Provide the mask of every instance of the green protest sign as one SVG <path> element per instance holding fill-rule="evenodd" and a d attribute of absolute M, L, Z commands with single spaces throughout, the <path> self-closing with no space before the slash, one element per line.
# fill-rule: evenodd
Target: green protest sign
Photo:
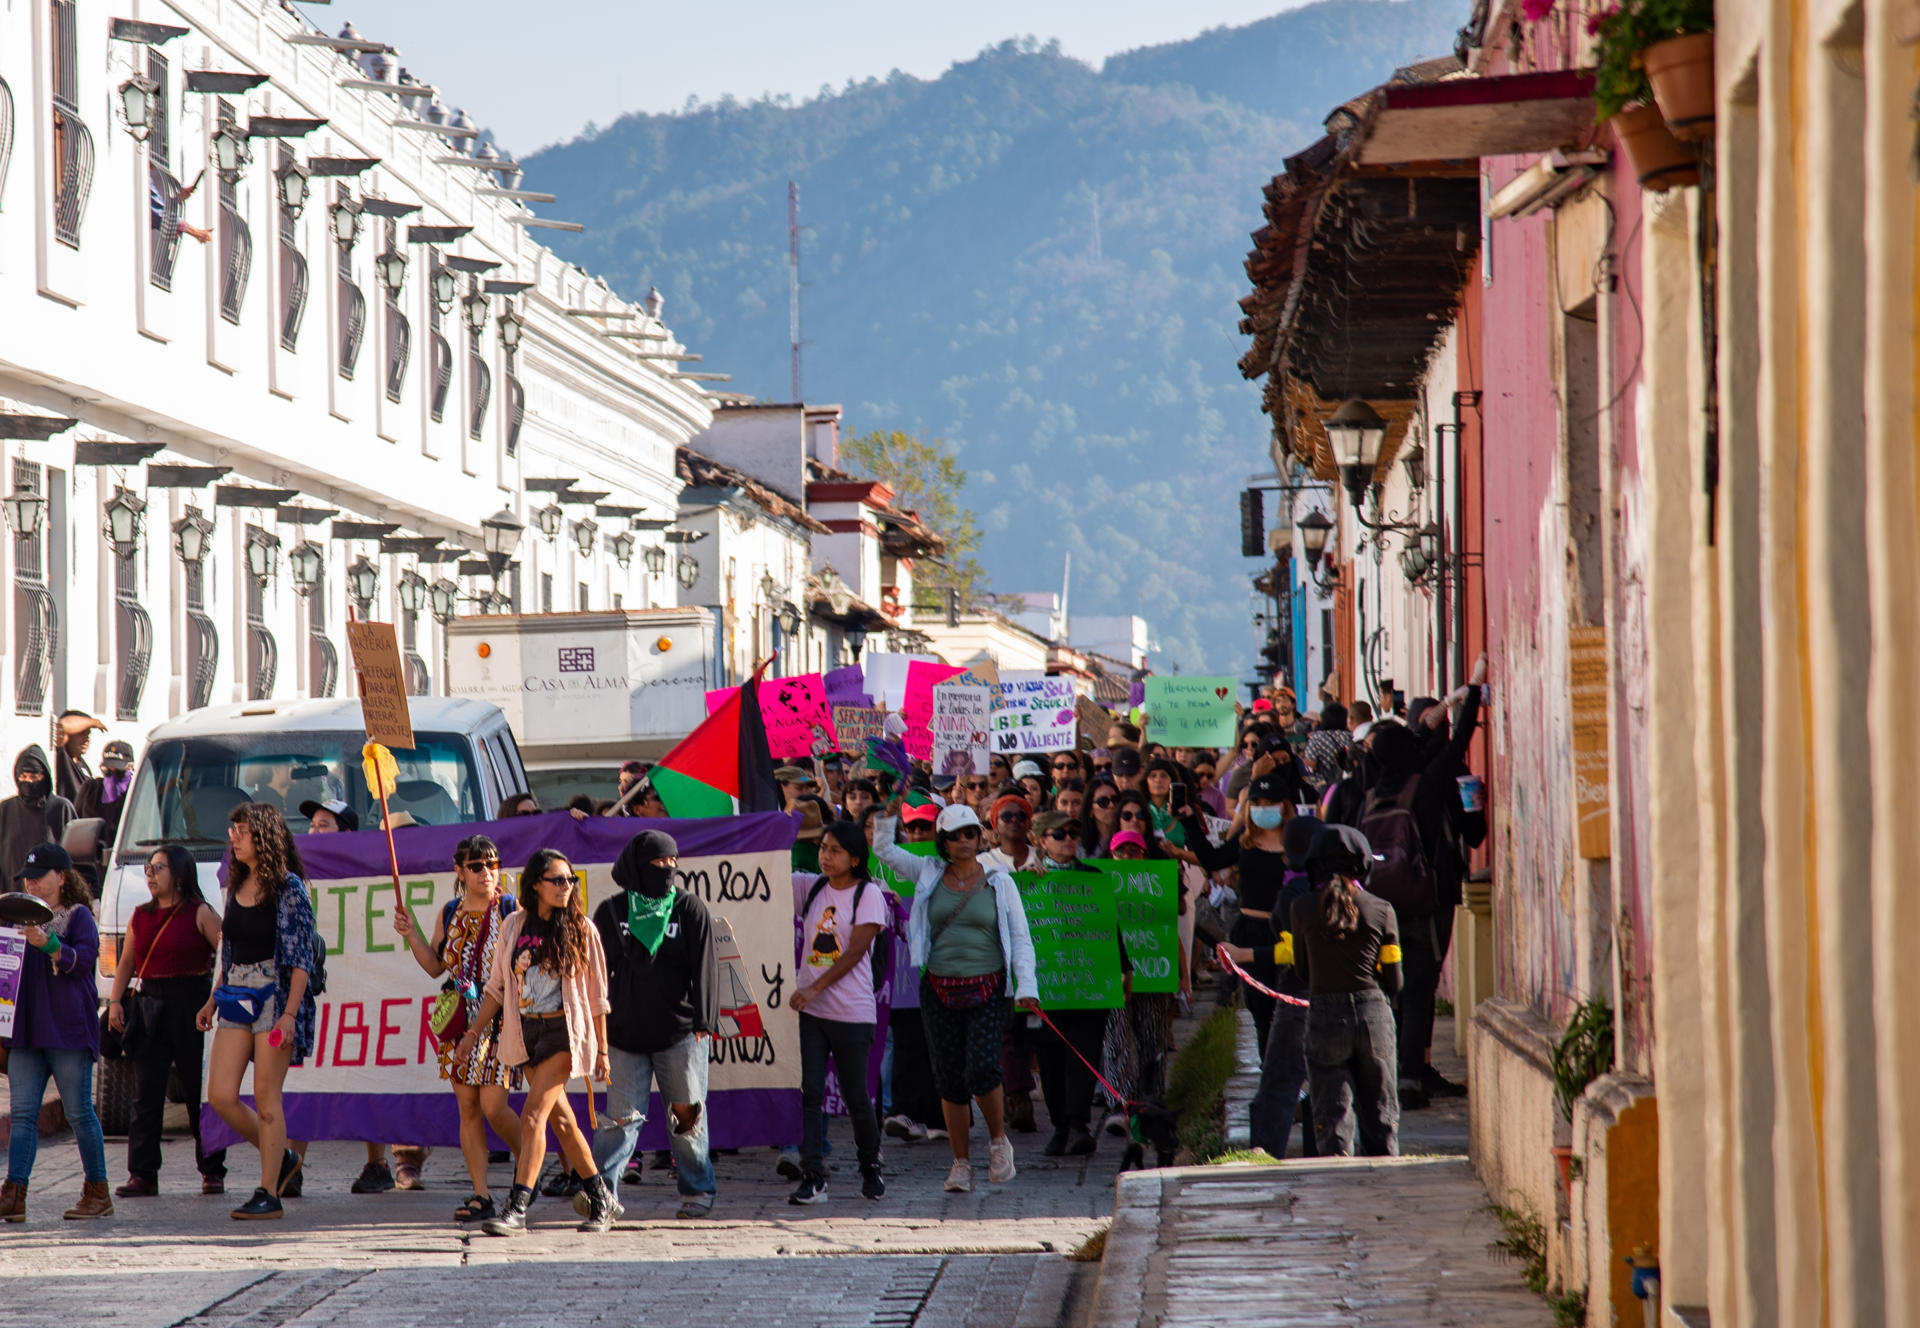
<path fill-rule="evenodd" d="M 1136 993 L 1172 993 L 1179 989 L 1179 959 L 1180 943 L 1178 917 L 1180 863 L 1172 860 L 1121 860 L 1104 859 L 1088 861 L 1088 865 L 1110 879 L 1114 892 L 1117 919 L 1133 970 L 1132 985 Z"/>
<path fill-rule="evenodd" d="M 910 901 L 915 893 L 915 882 L 901 877 L 882 863 L 877 856 L 870 855 L 869 868 L 872 878 L 903 900 Z M 937 848 L 932 841 L 916 843 L 905 843 L 897 846 L 909 853 L 923 857 L 933 857 Z"/>
<path fill-rule="evenodd" d="M 1040 1002 L 1047 1010 L 1120 1008 L 1124 999 L 1119 953 L 1114 892 L 1108 877 L 1096 872 L 1056 872 L 1041 874 L 1018 872 L 1013 875 L 1019 889 L 1035 952 Z"/>
<path fill-rule="evenodd" d="M 1229 747 L 1235 739 L 1234 680 L 1228 677 L 1152 676 L 1145 678 L 1145 706 L 1152 739 L 1169 747 Z"/>

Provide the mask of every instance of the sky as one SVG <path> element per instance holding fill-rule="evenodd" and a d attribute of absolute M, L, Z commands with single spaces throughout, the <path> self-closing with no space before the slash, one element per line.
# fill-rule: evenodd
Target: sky
<path fill-rule="evenodd" d="M 916 4 L 892 0 L 698 0 L 665 6 L 653 0 L 550 0 L 535 6 L 520 0 L 385 0 L 377 7 L 336 1 L 303 9 L 311 20 L 332 33 L 351 20 L 364 37 L 393 44 L 414 76 L 439 87 L 449 105 L 463 108 L 516 156 L 573 137 L 590 121 L 606 125 L 625 113 L 678 111 L 691 96 L 710 101 L 728 94 L 745 101 L 770 92 L 805 99 L 829 85 L 900 71 L 928 78 L 1002 40 L 1025 36 L 1059 40 L 1065 52 L 1095 64 L 1114 52 L 1186 38 L 1212 27 L 1244 24 L 1294 6 L 1293 0 L 1001 0 Z"/>

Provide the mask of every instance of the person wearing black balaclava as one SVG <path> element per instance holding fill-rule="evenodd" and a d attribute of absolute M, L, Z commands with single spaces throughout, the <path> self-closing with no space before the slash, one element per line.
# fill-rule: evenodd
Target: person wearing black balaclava
<path fill-rule="evenodd" d="M 672 836 L 652 829 L 635 836 L 614 864 L 611 875 L 622 892 L 603 901 L 592 915 L 608 960 L 610 1013 L 607 1022 L 611 1072 L 607 1106 L 593 1140 L 594 1160 L 615 1202 L 603 1219 L 584 1191 L 575 1198 L 575 1209 L 604 1229 L 623 1211 L 617 1196 L 622 1171 L 636 1144 L 655 1081 L 666 1108 L 682 1219 L 708 1216 L 717 1190 L 710 1158 L 706 1105 L 710 1039 L 720 1027 L 717 961 L 710 913 L 701 899 L 673 885 L 679 850 Z"/>
<path fill-rule="evenodd" d="M 23 862 L 32 849 L 44 843 L 60 844 L 68 824 L 75 816 L 74 806 L 69 800 L 53 792 L 49 764 L 45 752 L 37 745 L 30 745 L 19 753 L 12 769 L 18 795 L 0 802 L 0 862 L 13 863 Z"/>

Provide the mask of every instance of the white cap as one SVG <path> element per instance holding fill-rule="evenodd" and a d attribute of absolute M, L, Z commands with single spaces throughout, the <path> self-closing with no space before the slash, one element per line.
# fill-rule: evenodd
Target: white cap
<path fill-rule="evenodd" d="M 981 828 L 980 821 L 972 808 L 964 803 L 955 803 L 944 808 L 940 813 L 935 824 L 936 832 L 942 834 L 952 833 L 964 828 L 971 827 L 977 829 Z"/>
<path fill-rule="evenodd" d="M 1012 772 L 1015 779 L 1023 779 L 1028 777 L 1039 778 L 1044 778 L 1044 773 L 1039 764 L 1031 760 L 1023 759 L 1014 765 Z"/>

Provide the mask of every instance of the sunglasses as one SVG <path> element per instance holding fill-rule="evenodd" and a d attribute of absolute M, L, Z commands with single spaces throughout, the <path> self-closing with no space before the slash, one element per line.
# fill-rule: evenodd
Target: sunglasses
<path fill-rule="evenodd" d="M 1072 840 L 1076 837 L 1073 832 L 1065 828 L 1056 828 L 1046 832 L 1045 838 L 1049 840 L 1060 841 Z"/>
<path fill-rule="evenodd" d="M 988 787 L 988 782 L 983 780 L 981 781 L 970 781 L 961 785 L 965 790 L 971 792 L 978 792 L 985 791 Z"/>
<path fill-rule="evenodd" d="M 1126 810 L 1119 813 L 1119 820 L 1124 821 L 1144 822 L 1148 819 L 1144 814 L 1134 810 Z"/>
<path fill-rule="evenodd" d="M 971 839 L 978 838 L 980 833 L 979 828 L 974 826 L 967 826 L 948 833 L 947 838 L 954 839 Z"/>
<path fill-rule="evenodd" d="M 1112 797 L 1105 797 L 1103 798 L 1095 798 L 1092 805 L 1097 808 L 1105 809 L 1111 807 L 1115 804 L 1116 799 Z"/>
<path fill-rule="evenodd" d="M 1076 768 L 1077 763 L 1070 761 L 1058 761 L 1053 763 L 1051 768 L 1055 770 L 1071 770 Z"/>
<path fill-rule="evenodd" d="M 1003 822 L 1017 821 L 1024 822 L 1030 819 L 1027 813 L 1014 809 L 1009 809 L 1000 815 L 999 820 Z"/>
<path fill-rule="evenodd" d="M 496 858 L 487 858 L 485 859 L 470 859 L 462 864 L 467 870 L 482 871 L 498 871 L 501 862 Z"/>
<path fill-rule="evenodd" d="M 562 875 L 545 875 L 538 879 L 540 884 L 560 884 L 573 885 L 576 878 L 570 874 Z"/>

